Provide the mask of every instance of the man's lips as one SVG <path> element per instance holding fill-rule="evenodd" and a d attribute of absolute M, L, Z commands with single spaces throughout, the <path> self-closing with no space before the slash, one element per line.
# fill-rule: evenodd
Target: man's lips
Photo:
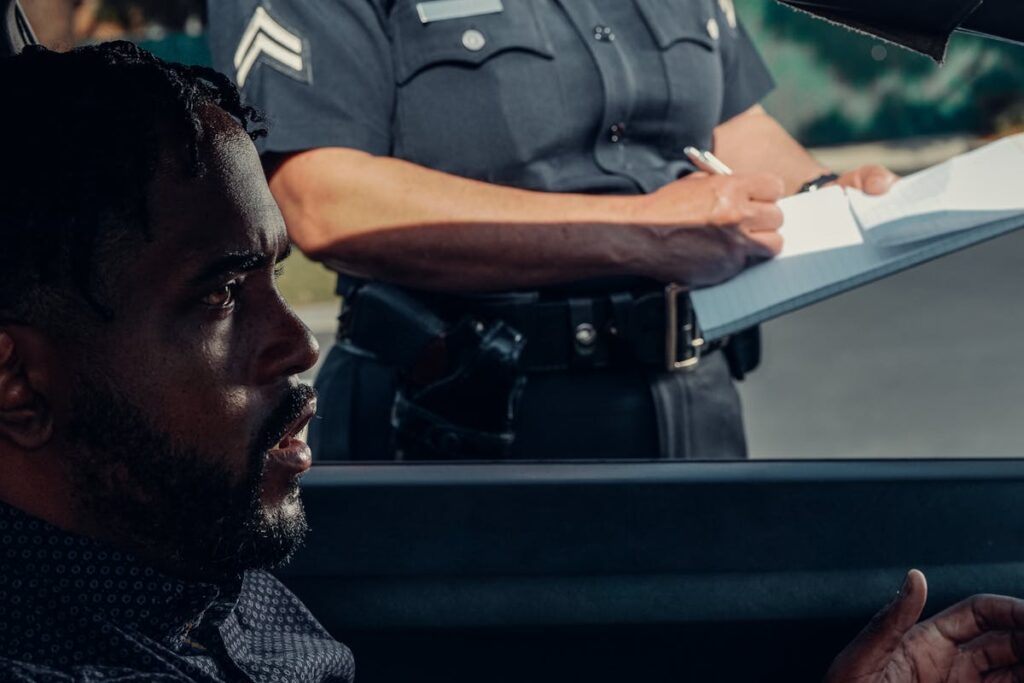
<path fill-rule="evenodd" d="M 311 399 L 306 405 L 296 419 L 289 425 L 284 434 L 274 447 L 268 451 L 267 464 L 268 473 L 275 470 L 286 476 L 297 476 L 310 468 L 312 459 L 309 447 L 299 436 L 300 432 L 307 426 L 314 416 L 316 411 L 316 399 Z"/>

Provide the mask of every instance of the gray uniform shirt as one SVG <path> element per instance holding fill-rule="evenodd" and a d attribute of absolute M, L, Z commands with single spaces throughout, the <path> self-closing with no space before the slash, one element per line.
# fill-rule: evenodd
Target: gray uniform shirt
<path fill-rule="evenodd" d="M 244 0 L 210 5 L 211 42 L 216 67 L 239 81 L 246 99 L 269 113 L 272 132 L 262 143 L 262 151 L 284 152 L 337 145 L 402 159 L 460 176 L 532 190 L 627 194 L 650 192 L 693 170 L 681 151 L 687 145 L 710 148 L 713 128 L 758 102 L 772 88 L 772 80 L 735 13 L 731 0 L 453 0 L 417 3 L 413 0 Z"/>

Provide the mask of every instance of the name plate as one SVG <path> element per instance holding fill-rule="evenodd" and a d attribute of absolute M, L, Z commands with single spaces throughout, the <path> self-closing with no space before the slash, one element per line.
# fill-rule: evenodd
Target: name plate
<path fill-rule="evenodd" d="M 417 3 L 416 8 L 420 19 L 423 24 L 435 22 L 504 12 L 502 0 L 432 0 L 430 1 Z"/>

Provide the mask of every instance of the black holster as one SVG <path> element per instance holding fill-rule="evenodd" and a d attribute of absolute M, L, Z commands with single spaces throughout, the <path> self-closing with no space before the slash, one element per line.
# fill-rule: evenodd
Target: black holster
<path fill-rule="evenodd" d="M 518 364 L 526 341 L 520 333 L 501 321 L 485 322 L 468 316 L 449 323 L 405 290 L 372 282 L 359 288 L 342 317 L 342 335 L 357 347 L 372 351 L 382 362 L 396 367 L 398 386 L 391 417 L 397 455 L 401 459 L 492 459 L 505 457 L 514 439 L 515 412 L 526 381 Z"/>

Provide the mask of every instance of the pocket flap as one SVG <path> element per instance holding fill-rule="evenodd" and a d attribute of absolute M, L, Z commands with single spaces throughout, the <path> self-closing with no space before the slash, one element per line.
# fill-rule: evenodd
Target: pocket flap
<path fill-rule="evenodd" d="M 664 50 L 675 43 L 683 41 L 698 43 L 711 50 L 715 49 L 718 42 L 720 29 L 712 9 L 708 3 L 700 1 L 688 2 L 681 0 L 634 0 L 659 47 Z"/>
<path fill-rule="evenodd" d="M 518 1 L 505 3 L 504 11 L 482 15 L 422 22 L 414 2 L 401 2 L 396 6 L 392 21 L 395 33 L 394 41 L 396 80 L 400 86 L 425 68 L 444 63 L 452 63 L 476 66 L 503 52 L 512 51 L 524 51 L 549 59 L 553 59 L 553 51 L 547 38 L 540 28 L 528 3 Z"/>

